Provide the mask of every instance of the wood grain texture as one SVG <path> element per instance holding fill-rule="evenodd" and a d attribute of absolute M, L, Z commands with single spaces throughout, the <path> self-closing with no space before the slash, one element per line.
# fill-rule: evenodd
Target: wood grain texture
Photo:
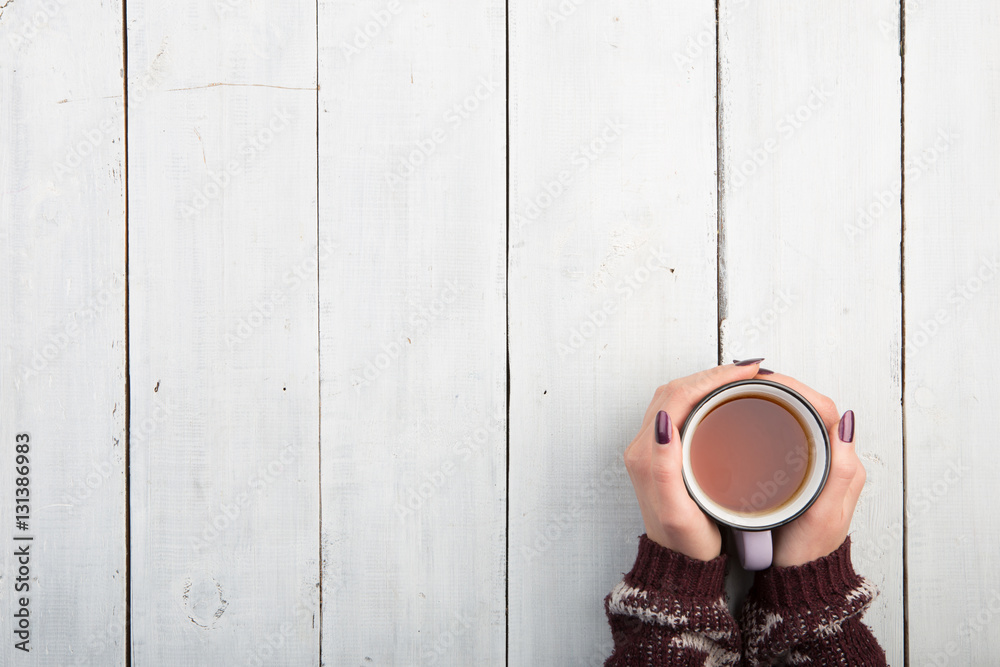
<path fill-rule="evenodd" d="M 1000 549 L 1000 518 L 997 514 L 996 481 L 1000 473 L 1000 457 L 996 445 L 997 376 L 1000 372 L 994 345 L 1000 320 L 1000 244 L 998 183 L 1000 179 L 998 118 L 1000 45 L 996 42 L 1000 12 L 995 3 L 979 3 L 962 7 L 906 2 L 905 189 L 906 408 L 908 616 L 911 665 L 995 665 L 1000 654 L 1000 579 L 995 558 Z"/>
<path fill-rule="evenodd" d="M 506 394 L 505 231 L 505 77 L 504 4 L 495 0 L 474 0 L 458 3 L 380 1 L 320 3 L 320 233 L 333 249 L 321 265 L 323 661 L 331 665 L 503 665 L 505 628 L 504 607 Z"/>
<path fill-rule="evenodd" d="M 0 525 L 12 526 L 14 435 L 32 437 L 32 654 L 0 647 L 0 664 L 119 666 L 194 665 L 602 665 L 612 646 L 602 600 L 633 562 L 642 521 L 622 458 L 656 386 L 724 360 L 764 355 L 766 367 L 795 376 L 857 414 L 857 446 L 869 476 L 853 526 L 855 567 L 881 590 L 866 618 L 893 663 L 921 665 L 991 664 L 999 654 L 1000 578 L 993 563 L 1000 541 L 991 483 L 1000 473 L 990 422 L 1000 370 L 989 346 L 1000 323 L 997 128 L 1000 9 L 989 3 L 906 2 L 904 36 L 896 0 L 841 3 L 723 0 L 717 5 L 565 0 L 329 0 L 306 2 L 0 0 L 0 444 Z M 13 613 L 12 549 L 3 550 L 0 604 Z M 126 618 L 126 548 L 131 548 L 131 619 Z M 729 586 L 736 607 L 747 579 L 733 571 Z"/>
<path fill-rule="evenodd" d="M 121 3 L 49 3 L 28 1 L 6 4 L 0 12 L 0 439 L 2 455 L 0 487 L 4 548 L 0 559 L 4 640 L 0 649 L 0 665 L 124 665 L 125 657 L 126 545 L 125 540 L 125 205 Z M 15 436 L 23 431 L 30 435 L 30 517 L 26 531 L 15 529 L 15 474 Z M 15 618 L 21 596 L 29 598 L 30 653 L 15 649 Z M 28 581 L 18 581 L 20 561 L 13 552 L 29 543 Z M 14 536 L 34 536 L 32 542 L 13 542 Z M 15 590 L 15 585 L 25 583 L 31 588 Z"/>
<path fill-rule="evenodd" d="M 903 568 L 901 531 L 872 559 L 868 546 L 902 521 L 900 222 L 900 58 L 897 37 L 898 8 L 893 2 L 803 3 L 723 1 L 720 5 L 720 70 L 722 173 L 723 359 L 766 357 L 765 367 L 791 375 L 833 399 L 840 412 L 853 408 L 857 416 L 857 449 L 869 475 L 852 526 L 854 564 L 882 592 L 865 617 L 893 664 L 903 662 Z M 871 210 L 878 222 L 867 224 L 858 212 Z"/>
<path fill-rule="evenodd" d="M 319 664 L 318 412 L 315 5 L 303 2 L 262 5 L 248 2 L 201 3 L 136 0 L 128 2 L 130 310 L 133 665 Z"/>
<path fill-rule="evenodd" d="M 643 524 L 621 455 L 637 431 L 657 385 L 714 365 L 717 359 L 715 46 L 714 4 L 705 2 L 665 5 L 629 1 L 617 3 L 510 2 L 510 400 L 509 665 L 602 665 L 613 647 L 602 599 L 633 564 Z"/>

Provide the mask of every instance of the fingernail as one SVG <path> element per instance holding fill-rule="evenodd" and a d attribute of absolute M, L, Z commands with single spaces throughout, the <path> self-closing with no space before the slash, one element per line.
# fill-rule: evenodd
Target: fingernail
<path fill-rule="evenodd" d="M 758 370 L 758 374 L 768 375 L 774 373 L 774 371 L 767 369 L 763 368 L 759 368 Z"/>
<path fill-rule="evenodd" d="M 854 415 L 853 410 L 849 410 L 844 413 L 840 422 L 838 433 L 840 440 L 845 443 L 849 443 L 853 442 L 854 432 Z"/>
<path fill-rule="evenodd" d="M 662 410 L 658 412 L 656 419 L 655 434 L 657 443 L 664 445 L 670 442 L 672 434 L 672 426 L 670 418 L 666 412 Z"/>
<path fill-rule="evenodd" d="M 752 359 L 748 359 L 740 361 L 734 359 L 733 361 L 736 366 L 745 366 L 755 364 L 760 362 L 764 360 L 764 358 L 754 358 Z"/>

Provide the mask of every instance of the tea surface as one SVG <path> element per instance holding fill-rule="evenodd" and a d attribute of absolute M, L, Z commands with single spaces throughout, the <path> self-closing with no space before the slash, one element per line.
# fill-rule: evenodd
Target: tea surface
<path fill-rule="evenodd" d="M 769 398 L 738 397 L 716 406 L 698 424 L 691 442 L 691 463 L 694 476 L 702 490 L 715 502 L 732 511 L 751 514 L 766 512 L 781 506 L 794 497 L 801 486 L 809 469 L 810 457 L 809 435 L 796 416 Z"/>

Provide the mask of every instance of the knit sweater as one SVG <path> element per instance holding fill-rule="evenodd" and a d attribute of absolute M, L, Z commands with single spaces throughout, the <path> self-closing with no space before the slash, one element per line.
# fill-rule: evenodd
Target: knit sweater
<path fill-rule="evenodd" d="M 727 558 L 724 554 L 709 562 L 695 560 L 657 544 L 644 535 L 640 536 L 639 550 L 634 566 L 605 598 L 605 608 L 611 627 L 615 647 L 604 667 L 718 666 L 805 665 L 886 666 L 885 653 L 860 618 L 877 593 L 872 585 L 854 572 L 850 556 L 850 537 L 830 555 L 796 567 L 772 567 L 757 573 L 737 623 L 727 607 L 724 585 Z"/>

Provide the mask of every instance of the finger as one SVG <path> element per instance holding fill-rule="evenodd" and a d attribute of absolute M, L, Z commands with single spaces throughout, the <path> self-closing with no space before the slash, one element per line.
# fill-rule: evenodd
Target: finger
<path fill-rule="evenodd" d="M 845 498 L 845 507 L 852 515 L 858 501 L 867 477 L 865 468 L 861 460 L 857 455 L 855 432 L 855 414 L 849 409 L 844 416 L 849 415 L 850 426 L 845 425 L 843 438 L 839 433 L 841 429 L 838 428 L 838 442 L 848 447 L 854 456 L 854 463 L 855 469 L 853 478 L 850 483 Z M 845 422 L 843 417 L 841 423 Z"/>
<path fill-rule="evenodd" d="M 638 438 L 645 441 L 652 432 L 654 417 L 659 411 L 664 410 L 681 420 L 685 419 L 696 404 L 706 395 L 715 389 L 731 382 L 754 378 L 760 361 L 740 367 L 734 364 L 722 365 L 676 379 L 665 385 L 658 387 L 651 402 L 647 408 L 640 430 Z"/>
<path fill-rule="evenodd" d="M 686 418 L 696 404 L 708 394 L 718 388 L 729 383 L 753 378 L 756 374 L 759 362 L 744 366 L 738 366 L 734 364 L 722 365 L 684 377 L 671 382 L 672 388 L 664 393 L 664 399 L 659 409 L 674 415 L 679 419 Z"/>
<path fill-rule="evenodd" d="M 659 411 L 654 420 L 653 431 L 654 437 L 650 438 L 651 447 L 650 460 L 650 475 L 656 489 L 657 495 L 663 509 L 678 508 L 690 501 L 683 479 L 683 461 L 678 428 L 667 412 Z"/>
<path fill-rule="evenodd" d="M 661 408 L 667 385 L 662 385 L 655 390 L 653 398 L 649 404 L 643 418 L 642 424 L 639 431 L 641 432 L 653 423 L 653 418 Z"/>
<path fill-rule="evenodd" d="M 833 400 L 826 396 L 821 394 L 794 378 L 778 373 L 767 374 L 763 379 L 773 381 L 785 385 L 802 395 L 819 413 L 828 431 L 832 429 L 839 421 L 839 413 Z"/>
<path fill-rule="evenodd" d="M 841 503 L 852 508 L 857 501 L 861 487 L 857 482 L 861 470 L 860 461 L 856 454 L 853 442 L 854 436 L 854 414 L 852 410 L 847 410 L 830 433 L 831 447 L 831 459 L 829 476 L 822 495 L 828 495 L 835 502 Z"/>
<path fill-rule="evenodd" d="M 654 417 L 658 411 L 663 410 L 669 395 L 675 393 L 691 393 L 702 392 L 702 396 L 712 390 L 729 382 L 754 377 L 755 371 L 759 366 L 758 362 L 745 366 L 736 366 L 732 364 L 723 365 L 676 379 L 665 385 L 660 386 L 655 390 L 654 396 L 645 413 L 640 431 L 651 425 Z M 698 400 L 673 404 L 683 409 L 687 403 L 685 415 Z"/>

